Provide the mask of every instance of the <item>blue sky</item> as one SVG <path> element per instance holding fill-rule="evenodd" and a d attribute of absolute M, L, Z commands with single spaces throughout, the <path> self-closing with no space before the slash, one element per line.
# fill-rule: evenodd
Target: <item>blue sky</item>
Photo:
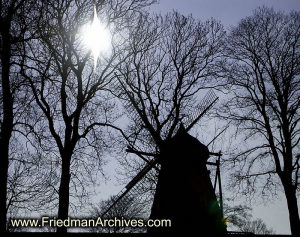
<path fill-rule="evenodd" d="M 242 18 L 248 15 L 251 15 L 252 11 L 257 7 L 262 6 L 267 6 L 272 7 L 276 10 L 290 11 L 293 10 L 300 10 L 300 0 L 160 0 L 159 3 L 152 7 L 154 11 L 164 13 L 170 11 L 174 9 L 184 14 L 191 14 L 196 17 L 204 20 L 213 17 L 219 20 L 226 26 L 234 25 Z"/>

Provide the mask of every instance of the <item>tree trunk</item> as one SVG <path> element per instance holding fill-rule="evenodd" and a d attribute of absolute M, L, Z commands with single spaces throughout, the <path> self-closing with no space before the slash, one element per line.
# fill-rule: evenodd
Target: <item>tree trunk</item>
<path fill-rule="evenodd" d="M 295 236 L 300 236 L 300 222 L 298 208 L 296 193 L 296 191 L 292 184 L 291 179 L 289 183 L 286 179 L 283 179 L 282 181 L 284 188 L 288 208 L 289 212 L 289 216 L 290 224 L 291 234 Z"/>
<path fill-rule="evenodd" d="M 1 137 L 0 146 L 1 155 L 0 160 L 0 178 L 1 182 L 0 183 L 0 233 L 2 233 L 6 231 L 6 216 L 7 212 L 6 207 L 7 191 L 7 187 L 8 167 L 8 147 L 9 141 L 8 143 L 7 139 L 2 139 Z M 2 131 L 1 135 L 4 135 Z"/>
<path fill-rule="evenodd" d="M 1 59 L 2 73 L 1 77 L 3 102 L 3 120 L 1 124 L 0 133 L 0 188 L 0 232 L 6 232 L 6 216 L 7 212 L 6 208 L 7 190 L 8 165 L 9 163 L 9 145 L 13 127 L 13 102 L 10 85 L 10 70 L 11 46 L 9 30 L 11 25 L 3 23 L 1 32 L 2 40 L 2 52 Z"/>
<path fill-rule="evenodd" d="M 59 190 L 59 202 L 58 215 L 58 219 L 64 220 L 68 218 L 69 202 L 69 198 L 70 170 L 70 165 L 71 155 L 67 154 L 69 155 L 66 155 L 62 156 L 62 165 L 61 180 Z M 64 233 L 68 232 L 67 231 L 67 227 L 63 226 L 61 227 L 57 227 L 57 232 Z"/>

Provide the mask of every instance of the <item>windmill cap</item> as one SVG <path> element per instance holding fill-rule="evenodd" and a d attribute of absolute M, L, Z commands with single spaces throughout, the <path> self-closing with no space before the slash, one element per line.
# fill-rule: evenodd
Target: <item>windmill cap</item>
<path fill-rule="evenodd" d="M 181 123 L 177 132 L 175 136 L 174 136 L 170 145 L 171 145 L 173 149 L 177 150 L 179 149 L 183 151 L 187 149 L 187 154 L 189 153 L 200 154 L 205 158 L 203 159 L 208 159 L 209 155 L 209 150 L 207 146 L 202 143 L 196 138 L 189 134 L 186 130 L 183 124 Z"/>

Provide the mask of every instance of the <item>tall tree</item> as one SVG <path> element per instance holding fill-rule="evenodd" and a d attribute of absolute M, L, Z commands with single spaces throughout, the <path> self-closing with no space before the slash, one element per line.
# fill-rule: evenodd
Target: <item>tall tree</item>
<path fill-rule="evenodd" d="M 216 87 L 219 67 L 218 67 L 224 42 L 223 40 L 225 33 L 221 24 L 214 20 L 202 22 L 195 19 L 191 16 L 186 17 L 176 12 L 164 16 L 144 16 L 140 18 L 138 26 L 130 31 L 130 46 L 131 56 L 127 59 L 125 64 L 120 65 L 119 70 L 116 74 L 116 82 L 111 89 L 123 104 L 129 115 L 130 123 L 127 129 L 127 134 L 131 134 L 130 138 L 131 144 L 136 150 L 158 154 L 167 139 L 172 138 L 181 123 L 192 117 L 193 113 L 199 109 L 199 99 L 206 93 L 207 89 Z M 133 169 L 129 174 L 136 174 L 136 170 L 146 165 L 144 160 L 139 160 L 137 165 L 132 165 Z M 152 185 L 156 178 L 150 171 L 149 176 L 149 189 L 153 189 Z"/>
<path fill-rule="evenodd" d="M 249 194 L 261 185 L 263 192 L 277 185 L 274 176 L 278 177 L 283 187 L 289 212 L 290 225 L 292 234 L 298 236 L 300 232 L 299 210 L 297 203 L 297 193 L 299 189 L 299 171 L 300 167 L 299 156 L 300 128 L 299 124 L 300 118 L 299 114 L 300 110 L 300 12 L 293 12 L 286 14 L 266 8 L 258 8 L 253 15 L 242 20 L 237 27 L 232 28 L 227 41 L 227 59 L 228 87 L 232 96 L 223 108 L 223 118 L 235 121 L 239 135 L 243 136 L 245 140 L 249 142 L 249 147 L 242 149 L 231 159 L 238 168 L 235 175 L 237 184 L 248 188 Z"/>
<path fill-rule="evenodd" d="M 31 22 L 30 16 L 34 15 L 33 1 L 16 0 L 6 1 L 0 0 L 0 68 L 1 74 L 0 97 L 0 152 L 0 204 L 0 231 L 2 232 L 6 230 L 7 198 L 7 185 L 9 162 L 9 155 L 10 143 L 14 128 L 17 123 L 16 118 L 17 108 L 16 103 L 17 94 L 23 84 L 18 73 L 19 69 L 17 66 L 19 61 L 22 60 L 22 46 L 28 39 L 26 33 Z"/>
<path fill-rule="evenodd" d="M 61 167 L 60 183 L 58 193 L 58 218 L 63 220 L 68 218 L 69 213 L 71 177 L 80 178 L 77 173 L 79 165 L 95 167 L 95 163 L 87 163 L 92 160 L 101 165 L 101 156 L 104 145 L 104 134 L 100 127 L 106 126 L 116 128 L 112 123 L 113 117 L 111 112 L 115 106 L 110 95 L 106 94 L 105 89 L 112 79 L 114 70 L 124 59 L 127 53 L 125 40 L 126 36 L 126 30 L 134 21 L 135 14 L 152 2 L 147 0 L 139 1 L 128 0 L 114 1 L 85 1 L 62 0 L 43 2 L 41 6 L 41 16 L 36 26 L 40 39 L 28 43 L 27 60 L 23 66 L 23 74 L 29 82 L 37 105 L 42 112 L 57 150 Z M 94 3 L 102 21 L 108 26 L 112 34 L 111 53 L 101 55 L 97 68 L 91 61 L 91 53 L 86 51 L 82 44 L 81 28 L 90 18 L 93 13 Z M 67 232 L 67 227 L 57 228 L 57 232 Z M 92 177 L 88 172 L 87 176 Z M 84 156 L 80 156 L 80 151 Z"/>

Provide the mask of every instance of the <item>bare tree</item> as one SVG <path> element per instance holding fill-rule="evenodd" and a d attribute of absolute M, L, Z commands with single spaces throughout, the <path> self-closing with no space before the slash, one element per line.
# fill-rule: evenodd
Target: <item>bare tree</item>
<path fill-rule="evenodd" d="M 251 208 L 245 205 L 228 205 L 228 203 L 232 200 L 228 199 L 227 198 L 227 203 L 224 204 L 224 217 L 229 228 L 235 231 L 248 232 L 246 233 L 259 234 L 270 235 L 275 233 L 276 232 L 272 229 L 267 227 L 263 220 L 258 218 L 259 219 L 252 219 Z"/>
<path fill-rule="evenodd" d="M 103 127 L 111 127 L 123 132 L 113 125 L 114 117 L 113 113 L 114 105 L 113 98 L 104 90 L 113 78 L 113 72 L 126 56 L 126 45 L 124 41 L 127 35 L 123 31 L 134 21 L 135 13 L 154 1 L 138 1 L 127 0 L 117 1 L 62 1 L 48 1 L 40 4 L 40 17 L 35 29 L 41 39 L 30 42 L 27 46 L 27 57 L 22 69 L 23 75 L 29 82 L 37 105 L 42 112 L 44 121 L 46 121 L 52 141 L 56 148 L 55 153 L 59 158 L 58 162 L 61 166 L 60 183 L 58 193 L 58 219 L 66 219 L 69 213 L 70 195 L 70 184 L 75 191 L 78 186 L 71 183 L 77 180 L 83 189 L 87 184 L 81 179 L 92 180 L 94 168 L 100 169 L 103 162 L 102 158 L 103 148 L 113 144 L 105 143 Z M 111 53 L 102 56 L 96 69 L 93 65 L 90 60 L 90 52 L 86 52 L 81 43 L 80 29 L 89 19 L 93 12 L 94 2 L 103 21 L 110 25 L 112 34 Z M 57 232 L 67 232 L 66 227 L 57 228 Z M 82 171 L 86 171 L 85 175 L 80 175 Z"/>
<path fill-rule="evenodd" d="M 250 220 L 244 223 L 243 222 L 240 228 L 240 231 L 245 232 L 253 233 L 259 235 L 271 235 L 275 233 L 273 229 L 267 227 L 265 223 L 264 223 L 262 219 L 256 219 L 254 220 Z"/>
<path fill-rule="evenodd" d="M 199 100 L 208 89 L 217 87 L 218 65 L 221 60 L 221 53 L 223 45 L 224 31 L 221 24 L 214 20 L 209 20 L 205 22 L 198 21 L 191 16 L 185 17 L 177 12 L 173 12 L 164 17 L 160 16 L 144 16 L 140 18 L 138 26 L 130 31 L 130 46 L 131 56 L 126 60 L 126 64 L 121 64 L 116 75 L 117 80 L 111 89 L 120 100 L 127 111 L 130 121 L 126 133 L 130 134 L 130 144 L 134 149 L 155 155 L 159 153 L 165 142 L 175 134 L 181 123 L 192 117 L 193 112 L 199 110 Z M 135 175 L 137 169 L 140 170 L 145 164 L 145 160 L 140 159 L 136 162 L 129 162 L 123 159 L 122 163 L 128 171 L 126 174 Z M 149 190 L 153 190 L 153 183 L 157 178 L 155 169 L 145 178 L 149 179 Z M 148 160 L 154 157 L 144 156 Z"/>
<path fill-rule="evenodd" d="M 297 193 L 299 189 L 299 156 L 295 155 L 299 153 L 300 131 L 299 123 L 300 97 L 300 13 L 296 12 L 286 14 L 266 8 L 258 8 L 253 15 L 242 20 L 237 27 L 232 28 L 227 41 L 227 64 L 229 100 L 222 108 L 222 118 L 229 119 L 235 122 L 238 135 L 248 142 L 248 147 L 239 145 L 239 149 L 231 161 L 236 170 L 235 176 L 236 184 L 249 194 L 261 187 L 263 193 L 277 186 L 276 176 L 280 180 L 286 197 L 289 213 L 291 232 L 295 235 L 300 235 L 299 209 L 297 203 Z"/>
<path fill-rule="evenodd" d="M 118 202 L 113 210 L 115 211 L 109 213 L 109 216 L 105 216 L 105 218 L 117 218 L 120 220 L 124 219 L 128 220 L 133 219 L 146 219 L 149 214 L 149 210 L 150 210 L 148 201 L 144 199 L 139 197 L 134 197 L 133 196 L 126 198 L 125 202 L 123 201 L 121 206 Z M 117 233 L 145 232 L 147 228 L 143 227 L 139 228 L 135 228 L 124 226 L 116 226 L 112 227 L 100 227 L 96 229 L 91 229 L 92 232 Z M 97 206 L 94 206 L 91 212 L 91 215 L 96 218 L 101 217 L 103 213 L 107 207 L 114 203 L 115 199 L 115 196 L 111 196 L 109 199 L 101 201 Z"/>
<path fill-rule="evenodd" d="M 227 202 L 224 203 L 224 210 L 223 208 L 224 213 L 224 217 L 226 221 L 227 227 L 228 227 L 235 230 L 240 230 L 243 225 L 251 218 L 251 214 L 249 213 L 251 210 L 252 209 L 244 205 L 228 205 L 228 201 L 229 201 L 227 198 Z"/>
<path fill-rule="evenodd" d="M 1 181 L 0 188 L 0 233 L 6 230 L 7 203 L 7 188 L 8 172 L 10 165 L 10 143 L 15 130 L 19 130 L 15 127 L 23 123 L 22 121 L 25 105 L 19 101 L 26 93 L 26 89 L 22 92 L 21 92 L 24 88 L 24 80 L 20 79 L 19 74 L 20 68 L 17 66 L 22 59 L 24 54 L 22 47 L 27 40 L 29 40 L 27 33 L 34 15 L 36 9 L 32 6 L 34 1 L 13 0 L 9 1 L 0 1 L 0 52 L 1 60 L 0 69 L 1 73 L 0 98 L 0 151 L 0 177 Z"/>

